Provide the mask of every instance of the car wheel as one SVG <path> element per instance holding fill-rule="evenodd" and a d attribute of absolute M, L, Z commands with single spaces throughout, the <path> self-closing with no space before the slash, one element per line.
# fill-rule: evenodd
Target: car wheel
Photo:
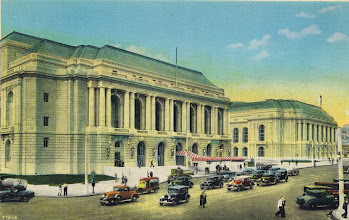
<path fill-rule="evenodd" d="M 201 186 L 200 188 L 203 190 L 205 188 Z"/>
<path fill-rule="evenodd" d="M 21 199 L 22 202 L 27 202 L 31 199 L 29 197 L 25 196 L 24 195 Z"/>
<path fill-rule="evenodd" d="M 239 187 L 237 187 L 237 191 L 241 191 L 241 188 Z"/>
<path fill-rule="evenodd" d="M 270 182 L 266 183 L 266 187 L 267 186 L 271 185 L 268 183 Z"/>
<path fill-rule="evenodd" d="M 250 189 L 253 189 L 253 185 L 252 186 L 251 184 Z"/>
<path fill-rule="evenodd" d="M 134 202 L 137 200 L 137 195 L 132 195 L 132 199 L 131 197 L 133 203 Z"/>
<path fill-rule="evenodd" d="M 158 190 L 159 189 L 154 189 L 154 193 L 156 193 Z"/>
<path fill-rule="evenodd" d="M 138 188 L 136 192 L 140 194 L 142 194 L 143 193 L 143 189 L 139 188 L 139 190 Z"/>
<path fill-rule="evenodd" d="M 192 188 L 193 187 L 193 183 L 190 183 L 189 186 L 189 188 Z"/>
<path fill-rule="evenodd" d="M 307 209 L 311 209 L 312 210 L 316 208 L 316 205 L 314 203 L 310 203 L 307 207 Z"/>
<path fill-rule="evenodd" d="M 185 201 L 187 204 L 189 201 L 189 197 L 187 197 Z"/>
<path fill-rule="evenodd" d="M 163 203 L 160 203 L 160 206 L 163 206 Z"/>
<path fill-rule="evenodd" d="M 257 186 L 259 186 L 259 183 L 257 183 Z"/>

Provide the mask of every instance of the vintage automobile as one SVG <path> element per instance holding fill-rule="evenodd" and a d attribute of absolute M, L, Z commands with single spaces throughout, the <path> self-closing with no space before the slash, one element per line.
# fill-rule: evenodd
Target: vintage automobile
<path fill-rule="evenodd" d="M 294 168 L 287 170 L 288 171 L 288 175 L 291 176 L 299 175 L 299 169 L 297 168 Z"/>
<path fill-rule="evenodd" d="M 136 192 L 139 194 L 145 193 L 156 192 L 159 188 L 159 181 L 158 177 L 149 177 L 145 178 L 141 178 L 139 181 Z"/>
<path fill-rule="evenodd" d="M 172 181 L 167 185 L 172 185 L 172 186 L 176 185 L 189 186 L 187 187 L 192 188 L 194 184 L 190 179 L 188 176 L 180 176 L 182 177 L 178 177 L 178 179 Z"/>
<path fill-rule="evenodd" d="M 239 191 L 243 190 L 247 188 L 253 189 L 254 183 L 251 178 L 250 176 L 238 176 L 240 177 L 235 177 L 237 178 L 233 181 L 227 184 L 227 190 L 230 191 L 235 190 Z"/>
<path fill-rule="evenodd" d="M 250 176 L 254 181 L 255 181 L 262 177 L 263 175 L 266 171 L 264 170 L 255 169 Z"/>
<path fill-rule="evenodd" d="M 257 164 L 256 168 L 260 170 L 265 170 L 265 171 L 269 170 L 272 166 L 271 164 L 266 165 L 268 164 Z"/>
<path fill-rule="evenodd" d="M 232 171 L 223 171 L 222 173 L 223 177 L 223 181 L 226 182 L 230 181 L 231 179 L 232 178 L 236 176 L 236 172 Z"/>
<path fill-rule="evenodd" d="M 160 198 L 159 204 L 162 206 L 163 205 L 167 204 L 175 206 L 182 202 L 189 202 L 190 196 L 188 193 L 188 187 L 186 186 L 177 185 L 173 186 L 168 186 L 168 189 L 167 194 Z"/>
<path fill-rule="evenodd" d="M 269 171 L 274 171 L 274 172 L 280 169 L 284 169 L 285 168 L 276 167 L 272 167 L 267 170 Z"/>
<path fill-rule="evenodd" d="M 244 168 L 242 171 L 242 175 L 248 175 L 252 174 L 253 170 L 253 168 Z"/>
<path fill-rule="evenodd" d="M 258 186 L 262 185 L 261 186 L 265 185 L 268 186 L 273 184 L 277 184 L 278 183 L 278 179 L 275 175 L 275 172 L 271 172 L 269 171 L 265 173 L 264 173 L 262 177 L 261 178 L 257 180 L 257 186 Z"/>
<path fill-rule="evenodd" d="M 122 201 L 127 200 L 129 200 L 135 202 L 139 196 L 137 192 L 135 191 L 130 190 L 130 187 L 128 186 L 122 185 L 118 185 L 113 187 L 113 191 L 111 191 L 104 193 L 100 199 L 101 206 L 102 205 L 116 205 Z"/>
<path fill-rule="evenodd" d="M 309 190 L 320 190 L 326 192 L 328 194 L 332 194 L 332 188 L 327 186 L 311 185 L 305 185 L 304 188 L 304 194 Z"/>
<path fill-rule="evenodd" d="M 186 176 L 190 178 L 192 177 L 190 176 L 194 174 L 193 171 L 189 170 L 184 170 L 178 167 L 179 168 L 171 169 L 170 174 L 168 177 L 168 183 L 169 183 L 174 180 L 178 179 L 179 177 Z"/>
<path fill-rule="evenodd" d="M 289 181 L 288 180 L 288 174 L 287 170 L 281 169 L 277 170 L 275 173 L 276 178 L 277 176 L 278 182 L 284 181 L 285 182 Z"/>
<path fill-rule="evenodd" d="M 219 175 L 214 175 L 207 177 L 207 180 L 201 183 L 200 186 L 201 189 L 205 189 L 205 188 L 209 189 L 213 189 L 217 187 L 218 187 L 222 188 L 223 186 L 223 176 Z"/>
<path fill-rule="evenodd" d="M 14 186 L 13 186 L 9 189 L 1 191 L 0 192 L 0 202 L 11 201 L 16 201 L 27 202 L 34 197 L 35 197 L 35 193 L 34 192 L 30 190 L 26 190 L 26 187 L 21 185 L 16 185 Z"/>
<path fill-rule="evenodd" d="M 308 190 L 306 193 L 301 196 L 298 196 L 296 202 L 301 208 L 311 209 L 315 209 L 315 208 L 320 206 L 322 207 L 337 208 L 339 203 L 338 202 L 333 195 L 329 195 L 325 192 L 321 190 Z"/>

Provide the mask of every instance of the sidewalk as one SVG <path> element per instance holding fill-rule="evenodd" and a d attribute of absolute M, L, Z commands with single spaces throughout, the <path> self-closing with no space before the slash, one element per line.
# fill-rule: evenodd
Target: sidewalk
<path fill-rule="evenodd" d="M 84 184 L 68 184 L 67 196 L 58 196 L 59 190 L 59 186 L 39 185 L 34 185 L 28 184 L 27 189 L 35 192 L 35 196 L 40 197 L 49 197 L 66 198 L 86 196 L 100 195 L 108 191 L 112 190 L 113 186 L 117 185 L 121 185 L 121 177 L 116 182 L 115 180 L 103 181 L 96 183 L 93 194 L 92 192 L 92 185 L 88 183 L 87 192 Z M 287 169 L 298 168 L 300 169 L 309 167 L 313 167 L 313 163 L 298 163 L 297 166 L 293 163 L 284 162 L 283 164 L 275 165 L 277 167 L 282 167 Z M 138 177 L 133 177 L 128 179 L 127 185 L 131 187 L 137 186 L 139 178 L 143 178 L 145 176 L 140 176 Z M 333 165 L 327 161 L 329 160 L 321 160 L 316 163 L 316 166 Z M 206 174 L 203 172 L 199 172 L 193 176 L 193 178 L 200 177 L 208 176 L 214 174 L 211 172 L 210 174 Z M 166 179 L 169 173 L 165 173 L 161 175 L 156 175 L 161 180 L 159 181 Z M 232 171 L 239 171 L 241 170 L 233 168 Z M 63 189 L 62 192 L 63 195 Z"/>

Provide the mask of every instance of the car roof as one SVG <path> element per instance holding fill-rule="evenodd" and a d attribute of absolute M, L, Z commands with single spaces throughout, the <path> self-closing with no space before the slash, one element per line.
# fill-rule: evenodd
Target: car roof
<path fill-rule="evenodd" d="M 219 175 L 211 175 L 207 177 L 212 178 L 221 177 Z"/>
<path fill-rule="evenodd" d="M 154 179 L 158 179 L 158 177 L 147 177 L 145 178 L 141 178 L 140 181 L 145 181 Z"/>
<path fill-rule="evenodd" d="M 186 186 L 180 185 L 176 185 L 174 186 L 168 186 L 168 189 L 176 189 L 189 188 Z"/>
<path fill-rule="evenodd" d="M 113 186 L 114 189 L 114 187 L 121 188 L 129 188 L 129 186 L 123 185 L 115 185 L 117 186 Z"/>
<path fill-rule="evenodd" d="M 333 189 L 331 187 L 318 185 L 305 185 L 304 187 L 310 188 L 323 189 Z"/>

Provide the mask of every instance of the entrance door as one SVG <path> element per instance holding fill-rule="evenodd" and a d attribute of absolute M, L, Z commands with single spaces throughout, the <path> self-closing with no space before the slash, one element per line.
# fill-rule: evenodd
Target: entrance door
<path fill-rule="evenodd" d="M 117 167 L 121 167 L 121 161 L 120 152 L 115 152 L 114 161 L 114 166 Z"/>
<path fill-rule="evenodd" d="M 177 152 L 176 155 L 176 165 L 183 165 L 184 167 L 185 163 L 185 159 L 183 155 L 177 155 Z M 181 143 L 178 143 L 176 146 L 176 152 L 181 151 L 182 151 L 182 147 Z"/>
<path fill-rule="evenodd" d="M 145 147 L 144 142 L 139 142 L 138 146 L 137 147 L 137 165 L 140 167 L 144 167 L 145 165 Z"/>
<path fill-rule="evenodd" d="M 164 147 L 165 149 L 164 143 L 161 142 L 158 146 L 157 162 L 157 165 L 160 166 L 164 166 Z"/>

